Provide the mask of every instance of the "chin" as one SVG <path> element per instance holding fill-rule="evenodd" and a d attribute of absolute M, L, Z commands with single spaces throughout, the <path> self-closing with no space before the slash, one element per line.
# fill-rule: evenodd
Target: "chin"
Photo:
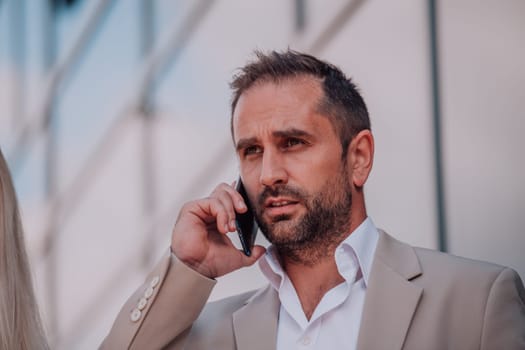
<path fill-rule="evenodd" d="M 272 224 L 275 224 L 281 222 L 288 222 L 292 220 L 291 215 L 287 214 L 283 214 L 275 217 L 271 219 Z"/>
<path fill-rule="evenodd" d="M 271 222 L 265 221 L 263 225 L 260 225 L 261 231 L 269 242 L 273 244 L 276 244 L 293 241 L 297 238 L 293 236 L 297 235 L 296 234 L 295 230 L 297 226 L 296 220 L 292 220 L 286 214 L 281 217 L 275 217 Z"/>

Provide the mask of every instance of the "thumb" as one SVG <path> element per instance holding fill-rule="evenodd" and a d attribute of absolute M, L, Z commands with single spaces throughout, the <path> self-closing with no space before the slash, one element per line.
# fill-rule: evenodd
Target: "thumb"
<path fill-rule="evenodd" d="M 266 248 L 260 245 L 254 245 L 251 251 L 251 255 L 247 256 L 243 253 L 241 253 L 243 257 L 242 260 L 243 266 L 249 266 L 253 264 L 266 252 Z"/>

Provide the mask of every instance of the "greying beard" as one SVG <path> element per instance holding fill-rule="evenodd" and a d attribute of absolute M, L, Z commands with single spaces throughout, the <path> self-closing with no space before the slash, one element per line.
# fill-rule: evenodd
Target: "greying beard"
<path fill-rule="evenodd" d="M 260 197 L 256 215 L 258 223 L 262 232 L 268 240 L 275 246 L 280 257 L 292 262 L 310 266 L 314 265 L 322 259 L 333 255 L 336 248 L 349 232 L 351 223 L 351 214 L 352 196 L 347 174 L 347 169 L 343 164 L 343 169 L 334 179 L 323 186 L 321 190 L 316 193 L 309 195 L 300 190 L 285 185 L 264 191 Z M 277 196 L 286 195 L 300 200 L 306 207 L 306 213 L 296 220 L 292 221 L 288 215 L 284 215 L 274 218 L 272 222 L 262 221 L 262 204 L 268 196 Z"/>

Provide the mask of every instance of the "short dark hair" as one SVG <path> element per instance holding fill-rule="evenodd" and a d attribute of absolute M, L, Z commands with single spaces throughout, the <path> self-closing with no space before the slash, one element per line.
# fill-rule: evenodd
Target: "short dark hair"
<path fill-rule="evenodd" d="M 239 73 L 234 76 L 229 86 L 233 89 L 231 107 L 231 132 L 233 138 L 233 116 L 238 100 L 242 94 L 257 83 L 266 82 L 273 82 L 278 83 L 288 79 L 306 76 L 311 76 L 320 79 L 323 92 L 323 96 L 319 102 L 318 111 L 329 118 L 340 139 L 344 156 L 352 138 L 362 130 L 371 129 L 370 121 L 366 105 L 355 84 L 336 66 L 310 55 L 291 50 L 282 52 L 272 51 L 268 53 L 257 51 L 253 52 L 257 58 L 241 68 Z"/>

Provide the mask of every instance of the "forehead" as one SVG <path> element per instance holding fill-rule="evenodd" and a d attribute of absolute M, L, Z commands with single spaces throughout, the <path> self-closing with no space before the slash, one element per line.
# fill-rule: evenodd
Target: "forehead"
<path fill-rule="evenodd" d="M 243 93 L 238 100 L 232 119 L 233 125 L 234 139 L 237 140 L 248 132 L 253 131 L 254 127 L 276 129 L 297 126 L 303 124 L 311 124 L 326 123 L 328 119 L 321 115 L 318 110 L 319 103 L 323 95 L 321 81 L 313 77 L 296 77 L 277 82 L 269 81 L 259 82 Z"/>

